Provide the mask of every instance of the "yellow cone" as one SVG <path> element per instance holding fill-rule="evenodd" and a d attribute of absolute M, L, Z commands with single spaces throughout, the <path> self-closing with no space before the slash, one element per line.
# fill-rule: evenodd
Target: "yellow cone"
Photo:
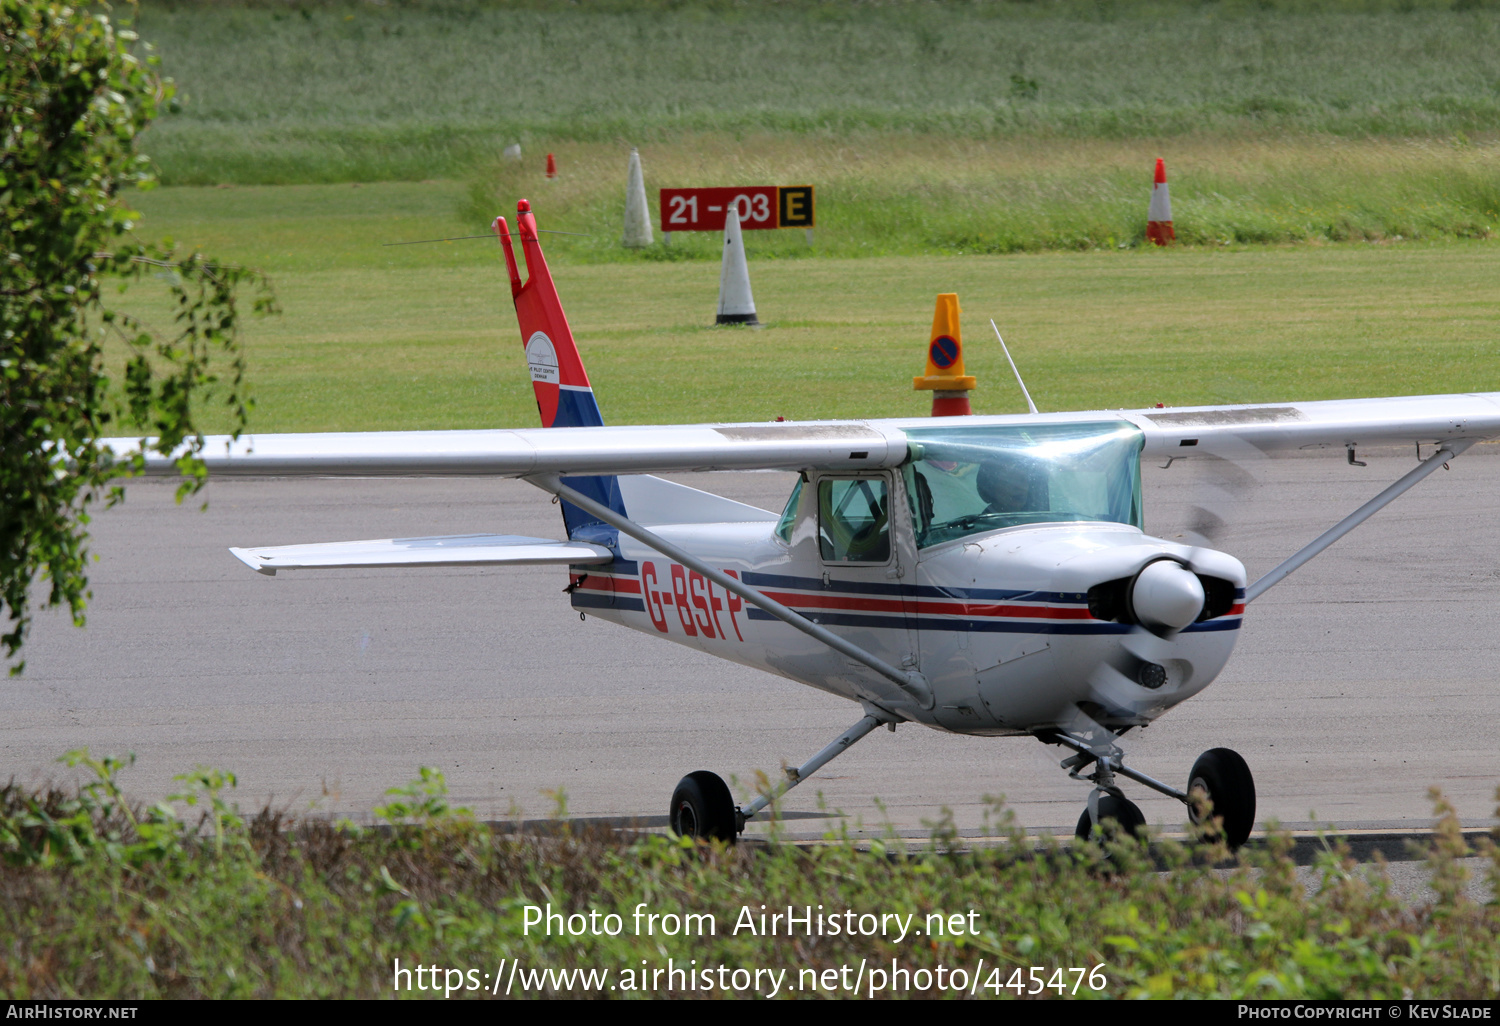
<path fill-rule="evenodd" d="M 960 322 L 960 311 L 957 294 L 938 294 L 927 359 L 925 376 L 914 378 L 914 388 L 921 390 L 966 391 L 976 387 L 976 377 L 964 375 Z"/>

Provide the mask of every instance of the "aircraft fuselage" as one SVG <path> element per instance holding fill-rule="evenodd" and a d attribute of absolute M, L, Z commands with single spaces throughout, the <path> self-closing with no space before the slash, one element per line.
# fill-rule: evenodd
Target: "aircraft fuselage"
<path fill-rule="evenodd" d="M 1046 523 L 1007 527 L 917 547 L 911 509 L 900 499 L 899 474 L 867 473 L 859 475 L 811 475 L 778 526 L 767 522 L 652 526 L 663 538 L 892 664 L 925 674 L 936 700 L 928 710 L 864 665 L 823 645 L 728 591 L 707 577 L 623 536 L 614 563 L 573 569 L 572 605 L 587 614 L 859 701 L 869 701 L 916 722 L 963 734 L 1011 735 L 1075 723 L 1081 714 L 1114 728 L 1148 722 L 1207 686 L 1226 664 L 1237 637 L 1243 613 L 1244 568 L 1233 556 L 1151 538 L 1133 525 L 1090 522 Z M 1092 588 L 1124 588 L 1146 566 L 1161 559 L 1180 564 L 1203 579 L 1227 583 L 1236 595 L 1230 606 L 1179 631 L 1150 632 L 1126 614 L 1103 619 L 1111 611 Z M 838 482 L 881 482 L 896 501 L 887 503 L 889 544 L 861 562 L 829 558 L 829 537 L 819 522 L 831 509 L 814 498 L 829 477 Z M 1161 668 L 1157 678 L 1139 671 L 1147 662 Z"/>

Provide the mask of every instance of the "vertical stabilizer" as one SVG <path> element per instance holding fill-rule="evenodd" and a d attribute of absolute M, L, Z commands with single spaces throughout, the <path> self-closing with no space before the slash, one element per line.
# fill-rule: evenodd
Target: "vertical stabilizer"
<path fill-rule="evenodd" d="M 524 350 L 543 427 L 603 427 L 602 417 L 538 240 L 536 224 L 527 199 L 518 202 L 517 226 L 528 277 L 523 284 L 506 220 L 498 216 L 492 226 L 501 239 Z M 624 516 L 626 513 L 615 476 L 567 477 L 564 483 Z M 569 503 L 561 503 L 569 537 L 613 542 L 615 531 Z"/>

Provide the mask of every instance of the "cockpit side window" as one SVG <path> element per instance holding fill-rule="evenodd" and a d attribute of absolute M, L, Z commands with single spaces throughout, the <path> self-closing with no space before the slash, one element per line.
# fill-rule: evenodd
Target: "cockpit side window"
<path fill-rule="evenodd" d="M 797 516 L 803 484 L 803 480 L 799 477 L 794 486 L 775 530 L 775 534 L 784 542 L 790 544 L 792 530 Z"/>
<path fill-rule="evenodd" d="M 889 498 L 886 479 L 882 478 L 826 479 L 818 481 L 820 555 L 825 562 L 853 563 L 884 563 L 890 560 Z"/>

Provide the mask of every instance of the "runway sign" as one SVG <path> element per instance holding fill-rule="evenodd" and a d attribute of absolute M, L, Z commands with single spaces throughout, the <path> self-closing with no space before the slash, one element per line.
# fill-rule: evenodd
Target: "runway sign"
<path fill-rule="evenodd" d="M 660 229 L 665 232 L 696 231 L 723 231 L 726 213 L 732 207 L 738 210 L 742 230 L 814 226 L 814 188 L 810 186 L 777 187 L 772 186 L 660 189 Z"/>

